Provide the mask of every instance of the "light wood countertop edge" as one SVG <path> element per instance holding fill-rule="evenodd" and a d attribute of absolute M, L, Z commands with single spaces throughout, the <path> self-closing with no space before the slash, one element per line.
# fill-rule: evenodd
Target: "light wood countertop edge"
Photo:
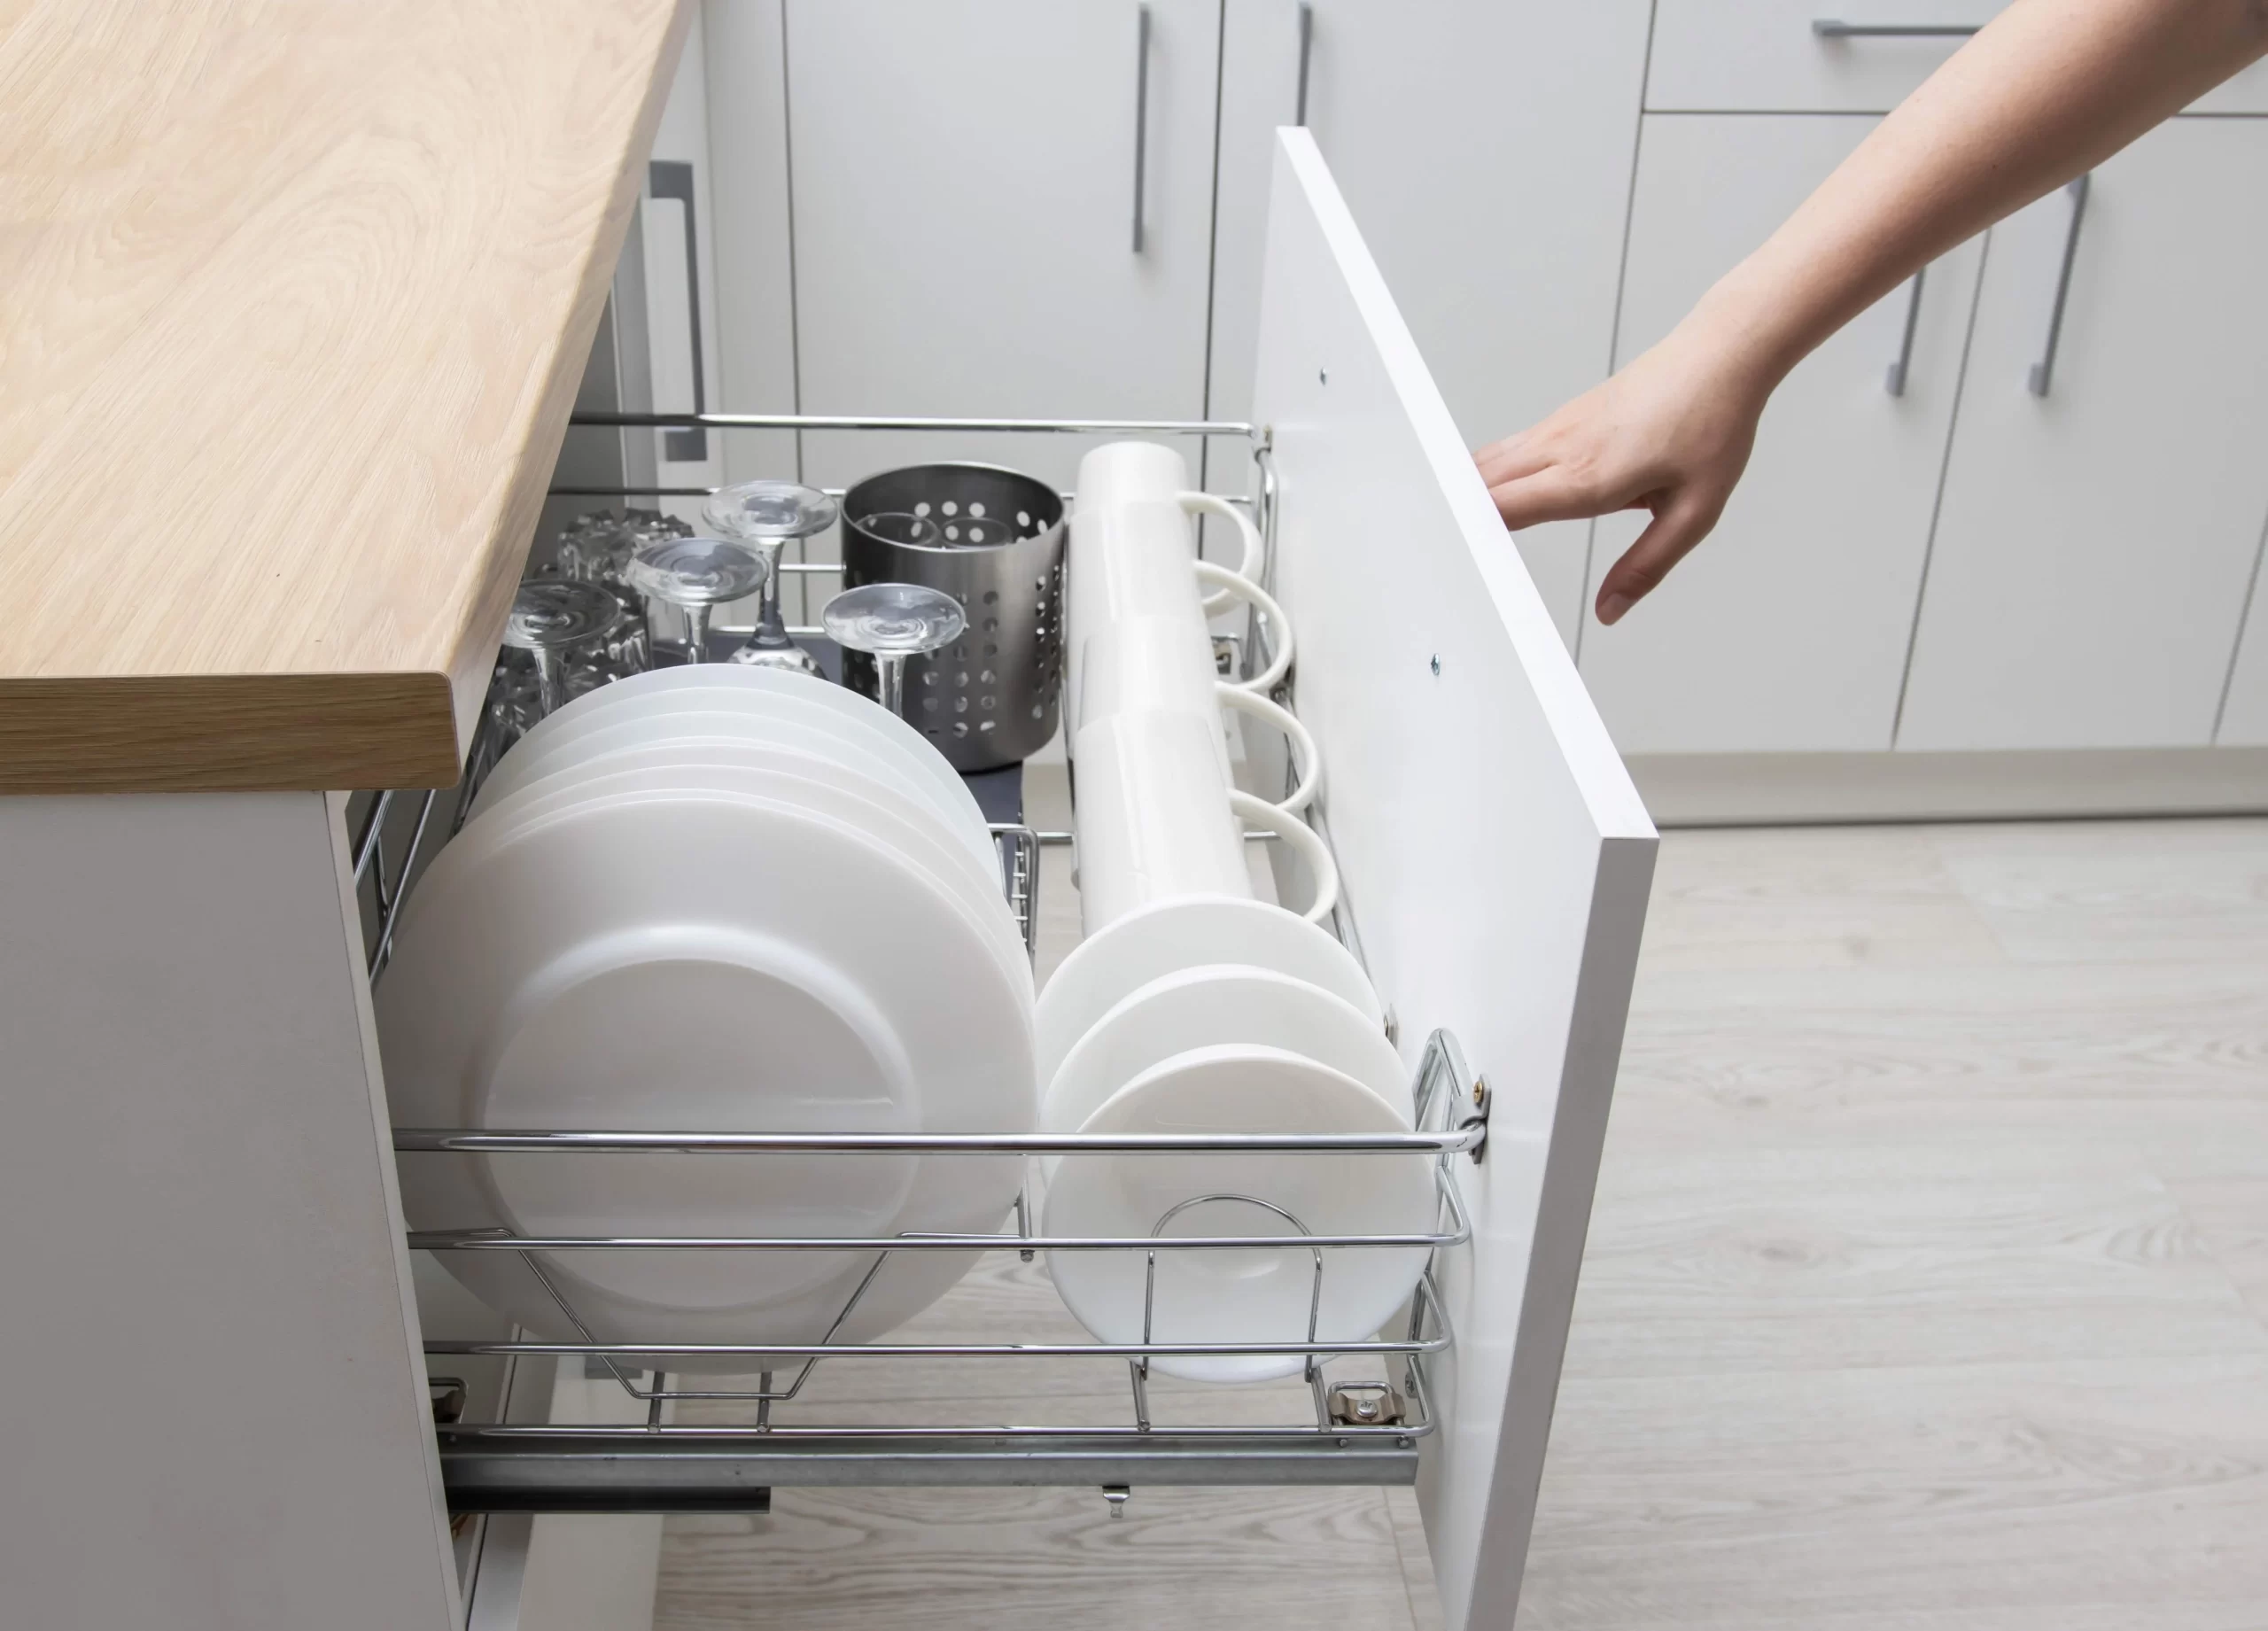
<path fill-rule="evenodd" d="M 530 547 L 689 25 L 690 5 L 679 3 L 630 136 L 617 157 L 610 198 L 600 229 L 588 239 L 576 298 L 548 354 L 537 360 L 544 376 L 485 541 L 464 567 L 474 584 L 449 645 L 447 671 L 0 676 L 0 796 L 217 791 L 417 788 L 454 786 L 486 693 L 503 626 Z"/>
<path fill-rule="evenodd" d="M 0 680 L 0 795 L 274 790 L 320 791 L 452 786 L 460 779 L 459 734 L 448 676 L 430 672 L 354 674 L 167 676 Z"/>

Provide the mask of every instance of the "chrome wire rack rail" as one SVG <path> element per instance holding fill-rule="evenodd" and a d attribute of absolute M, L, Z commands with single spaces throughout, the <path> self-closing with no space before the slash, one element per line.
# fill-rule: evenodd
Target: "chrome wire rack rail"
<path fill-rule="evenodd" d="M 412 1231 L 414 1250 L 514 1253 L 532 1270 L 583 1341 L 431 1340 L 428 1355 L 579 1359 L 609 1375 L 647 1410 L 645 1423 L 602 1426 L 454 1421 L 436 1428 L 448 1500 L 457 1511 L 714 1511 L 762 1508 L 775 1485 L 1099 1485 L 1115 1497 L 1135 1484 L 1407 1483 L 1415 1478 L 1420 1442 L 1436 1431 L 1428 1366 L 1455 1343 L 1435 1271 L 1439 1256 L 1472 1239 L 1456 1170 L 1485 1151 L 1486 1102 L 1447 1032 L 1430 1037 L 1416 1076 L 1417 1131 L 1384 1135 L 796 1134 L 399 1129 L 399 1154 L 685 1153 L 807 1157 L 888 1153 L 945 1156 L 1129 1154 L 1146 1157 L 1258 1152 L 1433 1161 L 1437 1227 L 1421 1233 L 1318 1234 L 1267 1202 L 1234 1195 L 1292 1223 L 1291 1234 L 1084 1237 L 1038 1233 L 1021 1197 L 1008 1231 L 875 1236 L 531 1236 L 498 1230 Z M 862 1252 L 874 1259 L 821 1341 L 800 1344 L 598 1342 L 546 1261 L 555 1254 L 659 1249 L 705 1252 Z M 1143 1341 L 833 1342 L 885 1263 L 898 1253 L 1013 1251 L 1025 1261 L 1061 1251 L 1139 1254 L 1146 1263 Z M 1126 1418 L 1107 1425 L 987 1422 L 839 1423 L 788 1418 L 821 1365 L 938 1360 L 988 1362 L 1081 1361 L 1125 1367 Z M 1305 1253 L 1316 1274 L 1306 1331 L 1274 1341 L 1196 1342 L 1152 1340 L 1160 1255 L 1222 1251 Z M 1278 1356 L 1295 1361 L 1313 1419 L 1298 1425 L 1161 1424 L 1152 1409 L 1152 1363 L 1162 1358 Z M 1399 1333 L 1348 1341 L 1318 1338 L 1317 1322 L 1328 1258 L 1364 1250 L 1423 1250 L 1429 1254 Z M 756 1387 L 671 1385 L 672 1363 L 739 1361 Z M 748 1407 L 746 1421 L 677 1423 L 669 1408 L 690 1401 Z M 1362 1373 L 1331 1374 L 1337 1362 L 1351 1362 Z"/>

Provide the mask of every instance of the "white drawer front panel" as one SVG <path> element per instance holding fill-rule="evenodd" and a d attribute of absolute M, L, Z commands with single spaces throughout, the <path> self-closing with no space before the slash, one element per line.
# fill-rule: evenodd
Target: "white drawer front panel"
<path fill-rule="evenodd" d="M 1303 129 L 1278 135 L 1263 280 L 1254 410 L 1273 431 L 1282 503 L 1274 586 L 1299 634 L 1296 702 L 1327 766 L 1323 806 L 1373 979 L 1398 1017 L 1401 1050 L 1413 1064 L 1431 1029 L 1448 1028 L 1494 1091 L 1488 1159 L 1460 1170 L 1476 1239 L 1446 1261 L 1443 1288 L 1459 1343 L 1433 1374 L 1441 1432 L 1425 1441 L 1420 1486 L 1430 1548 L 1451 1627 L 1499 1627 L 1511 1623 L 1635 965 L 1655 844 L 1651 826 L 1313 142 Z"/>
<path fill-rule="evenodd" d="M 1650 54 L 1646 105 L 1650 111 L 1885 112 L 1905 97 L 1964 42 L 1964 33 L 1991 20 L 2003 7 L 2003 0 L 1658 0 Z M 2268 114 L 2268 65 L 2256 65 L 2194 105 L 2193 113 Z M 1946 29 L 1945 34 L 1879 35 L 1858 31 L 1876 27 Z M 1844 24 L 1855 32 L 1822 34 L 1816 24 Z"/>

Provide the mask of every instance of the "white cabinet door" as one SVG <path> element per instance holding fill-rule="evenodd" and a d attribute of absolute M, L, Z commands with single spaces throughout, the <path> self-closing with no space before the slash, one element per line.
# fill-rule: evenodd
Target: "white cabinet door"
<path fill-rule="evenodd" d="M 969 416 L 1200 418 L 1203 408 L 1219 27 L 1219 0 L 793 0 L 787 19 L 797 361 L 804 412 Z M 836 485 L 894 463 L 944 456 L 990 456 L 1068 486 L 1083 448 L 1062 438 L 964 439 L 805 434 L 804 478 Z"/>
<path fill-rule="evenodd" d="M 1328 769 L 1320 801 L 1370 975 L 1399 1020 L 1399 1045 L 1411 1064 L 1436 1027 L 1453 1033 L 1489 1088 L 1487 1160 L 1451 1165 L 1473 1230 L 1469 1246 L 1446 1250 L 1436 1274 L 1457 1343 L 1428 1373 L 1425 1395 L 1438 1426 L 1422 1441 L 1418 1497 L 1449 1631 L 1496 1631 L 1512 1626 L 1656 850 L 1651 827 L 1530 580 L 1504 540 L 1484 485 L 1312 142 L 1292 130 L 1281 136 L 1269 217 L 1254 405 L 1275 425 L 1281 499 L 1275 585 L 1297 633 L 1296 707 Z M 1374 583 L 1382 541 L 1398 549 L 1407 604 L 1382 617 Z"/>
<path fill-rule="evenodd" d="M 2268 507 L 2268 214 L 2259 205 L 2268 168 L 2268 123 L 2198 120 L 2166 124 L 2094 174 L 2076 227 L 2071 196 L 2055 193 L 1992 231 L 1897 745 L 1903 749 L 2127 748 L 2210 742 Z M 2047 393 L 2034 394 L 2030 380 L 2048 344 L 2068 246 L 2073 248 Z"/>
<path fill-rule="evenodd" d="M 1468 446 L 1518 431 L 1598 380 L 1607 369 L 1649 10 L 1643 0 L 1588 0 L 1581 5 L 1507 4 L 1499 0 L 1230 0 L 1223 31 L 1218 238 L 1209 411 L 1231 419 L 1249 414 L 1264 218 L 1275 128 L 1298 121 L 1302 63 L 1301 12 L 1307 10 L 1305 122 L 1328 160 Z M 1521 534 L 1519 548 L 1567 640 L 1579 614 L 1587 524 L 1565 522 Z"/>
<path fill-rule="evenodd" d="M 1981 251 L 1971 243 L 1926 269 L 1916 306 L 1912 284 L 1898 289 L 1828 341 L 1786 379 L 1765 416 L 1749 470 L 1711 539 L 1617 626 L 1587 625 L 1579 652 L 1584 679 L 1625 753 L 1886 749 L 1890 746 Z M 1642 135 L 1616 359 L 1624 363 L 1666 334 L 1717 278 L 1760 243 L 1870 130 L 1869 118 L 1648 115 Z M 1646 524 L 1643 513 L 1602 518 L 1592 546 L 1590 589 Z M 1889 372 L 1904 359 L 1902 390 L 1892 393 Z"/>

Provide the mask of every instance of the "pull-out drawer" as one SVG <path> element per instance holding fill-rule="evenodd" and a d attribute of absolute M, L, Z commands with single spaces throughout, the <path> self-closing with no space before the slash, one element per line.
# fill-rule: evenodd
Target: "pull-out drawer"
<path fill-rule="evenodd" d="M 1658 0 L 1650 50 L 1645 105 L 1651 112 L 1884 113 L 1903 99 L 1980 27 L 2001 11 L 2006 0 Z M 2189 112 L 2215 113 L 2268 113 L 2268 64 L 2256 64 L 2195 103 Z"/>
<path fill-rule="evenodd" d="M 1334 850 L 1343 885 L 1340 932 L 1363 959 L 1407 1068 L 1425 1082 L 1441 1032 L 1458 1043 L 1440 1174 L 1456 1197 L 1410 1324 L 1429 1363 L 1411 1371 L 1410 1413 L 1380 1424 L 1255 1433 L 1254 1447 L 1141 1425 L 1105 1437 L 1044 1425 L 985 1429 L 926 1418 L 918 1441 L 793 1420 L 792 1387 L 756 1440 L 728 1441 L 706 1427 L 696 1456 L 653 1428 L 633 1461 L 585 1457 L 581 1510 L 680 1510 L 691 1486 L 728 1505 L 722 1461 L 747 1485 L 817 1483 L 1418 1482 L 1436 1577 L 1452 1627 L 1507 1626 L 1517 1600 L 1651 876 L 1656 836 L 1646 814 L 1313 142 L 1299 129 L 1279 133 L 1270 204 L 1252 425 L 1022 422 L 996 431 L 1222 436 L 1256 447 L 1271 587 L 1298 639 L 1292 700 L 1326 771 L 1314 815 Z M 443 1476 L 468 1510 L 561 1510 L 558 1480 L 485 1425 L 444 1429 Z M 405 1161 L 462 1145 L 429 1130 L 396 1132 Z M 856 428 L 950 434 L 975 422 L 882 421 Z M 748 416 L 653 416 L 730 429 L 758 428 Z M 589 1141 L 615 1134 L 535 1131 L 513 1138 Z M 439 1249 L 466 1249 L 446 1231 L 412 1238 Z M 1005 1357 L 982 1344 L 953 1349 L 959 1359 Z M 1397 587 L 1391 617 L 1381 615 L 1385 573 Z M 431 1353 L 474 1351 L 428 1335 Z M 1077 1248 L 1040 1232 L 1038 1249 Z"/>

